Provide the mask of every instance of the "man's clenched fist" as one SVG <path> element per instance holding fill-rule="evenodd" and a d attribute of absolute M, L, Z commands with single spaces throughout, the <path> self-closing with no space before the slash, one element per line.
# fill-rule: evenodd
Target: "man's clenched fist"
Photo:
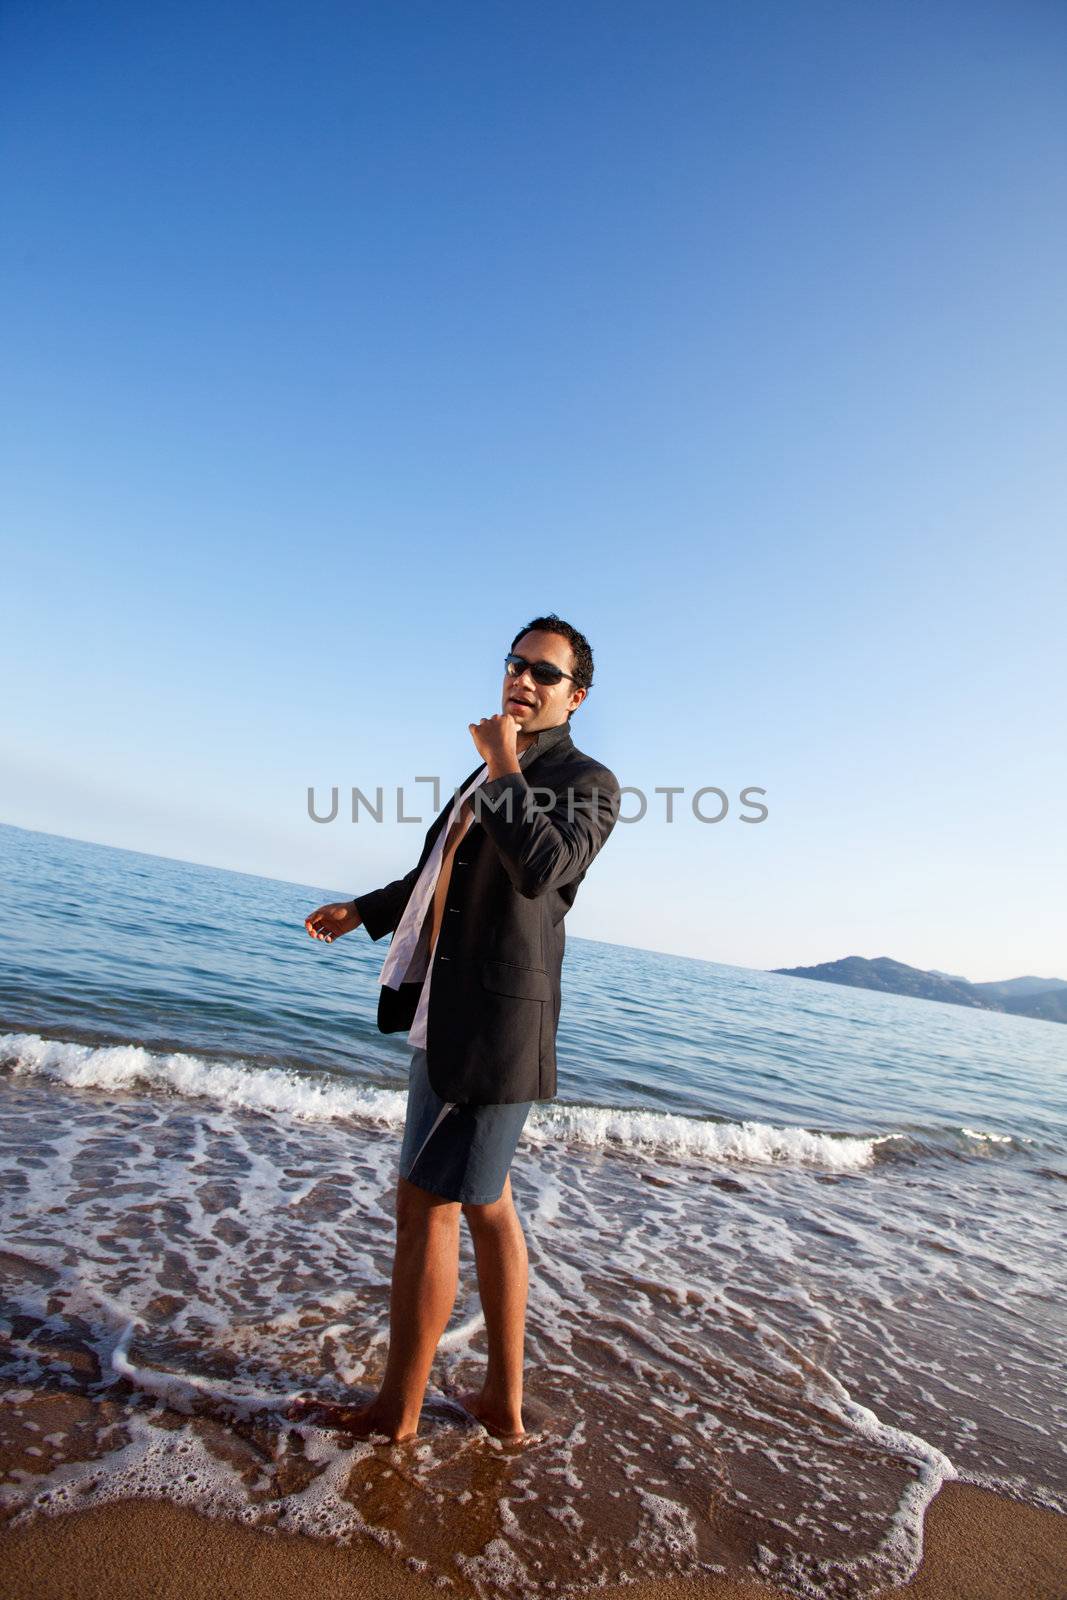
<path fill-rule="evenodd" d="M 490 779 L 507 773 L 520 771 L 517 748 L 518 720 L 509 713 L 499 713 L 468 724 L 469 730 L 478 751 L 488 766 Z"/>

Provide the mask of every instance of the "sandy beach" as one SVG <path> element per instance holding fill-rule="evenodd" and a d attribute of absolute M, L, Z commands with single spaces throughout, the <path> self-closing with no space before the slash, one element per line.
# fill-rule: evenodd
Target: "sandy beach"
<path fill-rule="evenodd" d="M 288 1535 L 269 1535 L 159 1502 L 128 1502 L 80 1513 L 40 1518 L 0 1536 L 6 1600 L 145 1600 L 259 1600 L 292 1592 L 331 1596 L 373 1595 L 378 1600 L 414 1600 L 443 1592 L 369 1540 L 344 1546 Z M 913 1597 L 917 1600 L 1061 1600 L 1067 1592 L 1067 1519 L 965 1485 L 947 1484 L 935 1499 L 927 1516 L 924 1558 L 918 1575 L 905 1587 L 880 1591 L 879 1600 Z M 583 1591 L 604 1600 L 681 1600 L 689 1596 L 718 1600 L 754 1600 L 784 1593 L 768 1586 L 711 1578 L 645 1583 Z M 477 1592 L 457 1582 L 449 1591 L 464 1600 Z"/>

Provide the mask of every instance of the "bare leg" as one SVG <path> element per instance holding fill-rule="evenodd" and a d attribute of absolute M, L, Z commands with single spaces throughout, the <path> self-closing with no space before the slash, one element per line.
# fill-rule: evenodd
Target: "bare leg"
<path fill-rule="evenodd" d="M 319 1421 L 360 1437 L 383 1431 L 394 1441 L 414 1437 L 434 1355 L 451 1314 L 458 1286 L 459 1203 L 442 1199 L 400 1177 L 396 1194 L 397 1238 L 393 1269 L 390 1309 L 390 1343 L 385 1371 L 378 1395 L 366 1406 L 345 1407 L 324 1402 L 296 1401 L 291 1416 Z"/>
<path fill-rule="evenodd" d="M 528 1284 L 528 1256 L 524 1233 L 514 1206 L 509 1174 L 499 1200 L 487 1205 L 463 1205 L 474 1245 L 479 1287 L 488 1338 L 488 1365 L 481 1390 L 460 1395 L 463 1405 L 483 1422 L 492 1433 L 503 1436 L 521 1436 L 524 1431 L 522 1415 L 524 1337 Z"/>

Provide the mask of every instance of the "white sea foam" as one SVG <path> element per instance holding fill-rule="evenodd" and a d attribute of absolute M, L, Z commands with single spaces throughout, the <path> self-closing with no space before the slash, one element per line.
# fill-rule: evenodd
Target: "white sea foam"
<path fill-rule="evenodd" d="M 839 1379 L 830 1372 L 821 1372 L 818 1386 L 809 1385 L 809 1393 L 834 1407 L 856 1433 L 887 1452 L 911 1463 L 919 1474 L 907 1484 L 877 1553 L 897 1583 L 908 1583 L 918 1570 L 922 1557 L 926 1508 L 945 1482 L 957 1479 L 960 1474 L 947 1455 L 921 1436 L 882 1421 L 873 1410 L 854 1399 Z"/>
<path fill-rule="evenodd" d="M 836 1171 L 854 1170 L 871 1165 L 878 1145 L 898 1136 L 866 1137 L 827 1134 L 798 1127 L 778 1127 L 754 1121 L 717 1122 L 652 1111 L 561 1105 L 551 1105 L 536 1111 L 526 1128 L 527 1137 L 538 1143 L 553 1138 L 593 1148 L 623 1148 L 642 1153 L 661 1154 L 679 1159 L 698 1158 L 714 1161 L 729 1160 L 761 1165 L 781 1163 L 815 1165 Z"/>
<path fill-rule="evenodd" d="M 0 1060 L 16 1075 L 43 1077 L 77 1090 L 144 1091 L 206 1099 L 228 1108 L 315 1122 L 351 1120 L 402 1127 L 406 1109 L 406 1090 L 392 1090 L 240 1061 L 216 1062 L 186 1052 L 155 1053 L 136 1045 L 95 1046 L 49 1039 L 33 1034 L 0 1034 Z M 524 1140 L 539 1146 L 555 1140 L 589 1149 L 613 1149 L 683 1161 L 737 1162 L 761 1165 L 812 1165 L 839 1173 L 870 1167 L 878 1146 L 898 1136 L 864 1137 L 812 1131 L 802 1127 L 778 1127 L 754 1121 L 720 1122 L 649 1110 L 546 1103 L 536 1104 L 524 1128 Z"/>
<path fill-rule="evenodd" d="M 0 1062 L 8 1063 L 15 1075 L 39 1075 L 78 1089 L 129 1090 L 145 1089 L 210 1100 L 240 1110 L 280 1113 L 303 1120 L 324 1121 L 359 1119 L 394 1125 L 403 1122 L 406 1094 L 272 1067 L 254 1067 L 243 1061 L 215 1062 L 184 1052 L 157 1054 L 135 1045 L 94 1046 L 48 1039 L 32 1034 L 0 1035 Z"/>

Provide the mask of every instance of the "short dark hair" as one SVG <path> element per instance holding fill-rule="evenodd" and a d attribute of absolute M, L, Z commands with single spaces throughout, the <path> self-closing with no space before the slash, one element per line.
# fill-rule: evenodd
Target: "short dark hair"
<path fill-rule="evenodd" d="M 593 686 L 593 656 L 591 647 L 585 635 L 554 613 L 534 618 L 515 635 L 510 648 L 513 653 L 520 639 L 529 632 L 542 631 L 556 634 L 565 638 L 570 646 L 573 658 L 575 686 L 582 687 L 588 691 Z M 568 720 L 574 715 L 572 710 L 568 714 Z"/>

